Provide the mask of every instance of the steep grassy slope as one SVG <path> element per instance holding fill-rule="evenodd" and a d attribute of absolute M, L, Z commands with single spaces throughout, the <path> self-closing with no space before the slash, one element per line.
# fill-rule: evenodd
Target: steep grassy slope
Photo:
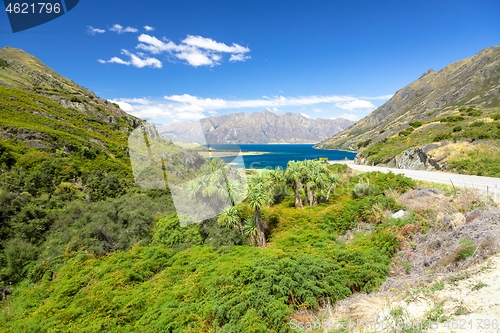
<path fill-rule="evenodd" d="M 318 144 L 317 148 L 355 150 L 364 146 L 395 136 L 410 127 L 409 123 L 419 121 L 429 123 L 440 118 L 457 113 L 459 108 L 464 106 L 487 110 L 500 106 L 500 46 L 494 46 L 483 50 L 473 57 L 455 62 L 437 72 L 430 70 L 422 75 L 419 79 L 400 90 L 386 103 L 348 129 L 329 139 Z"/>
<path fill-rule="evenodd" d="M 35 57 L 22 50 L 6 46 L 0 49 L 0 82 L 18 88 L 31 88 L 35 86 L 50 89 L 55 89 L 74 94 L 80 94 L 91 97 L 95 97 L 94 93 L 57 73 L 44 64 Z"/>

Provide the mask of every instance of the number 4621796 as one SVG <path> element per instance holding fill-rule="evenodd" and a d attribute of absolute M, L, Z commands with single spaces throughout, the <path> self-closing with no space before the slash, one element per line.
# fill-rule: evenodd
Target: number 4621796
<path fill-rule="evenodd" d="M 38 4 L 32 3 L 31 4 L 25 3 L 9 3 L 6 8 L 6 12 L 10 13 L 21 14 L 31 14 L 29 13 L 38 14 L 46 13 L 49 14 L 54 13 L 58 14 L 61 10 L 61 6 L 59 2 L 54 4 L 50 3 L 36 3 Z"/>

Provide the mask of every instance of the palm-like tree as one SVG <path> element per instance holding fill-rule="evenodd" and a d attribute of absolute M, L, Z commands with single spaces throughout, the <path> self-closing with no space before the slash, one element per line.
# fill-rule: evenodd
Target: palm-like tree
<path fill-rule="evenodd" d="M 215 159 L 205 164 L 200 169 L 201 175 L 187 183 L 186 188 L 187 193 L 190 199 L 198 198 L 210 205 L 215 205 L 219 208 L 223 208 L 228 204 L 227 199 L 229 198 L 231 208 L 238 202 L 237 198 L 241 196 L 241 192 L 245 190 L 242 181 L 237 179 L 229 179 L 228 174 L 229 172 L 228 167 L 221 159 Z"/>
<path fill-rule="evenodd" d="M 318 201 L 318 193 L 320 188 L 322 189 L 325 182 L 327 178 L 326 173 L 326 169 L 324 165 L 320 162 L 314 161 L 310 166 L 310 181 L 311 185 L 310 186 L 311 190 L 310 191 L 310 205 L 313 206 L 317 205 Z"/>
<path fill-rule="evenodd" d="M 249 238 L 251 243 L 256 243 L 257 236 L 259 233 L 258 227 L 257 229 L 255 218 L 252 216 L 248 216 L 245 220 L 243 225 L 242 228 L 242 233 Z"/>
<path fill-rule="evenodd" d="M 252 181 L 250 183 L 248 194 L 246 200 L 249 206 L 254 210 L 254 214 L 255 224 L 258 231 L 256 238 L 256 242 L 258 246 L 262 246 L 266 244 L 263 224 L 261 211 L 261 207 L 266 206 L 272 204 L 274 200 L 273 195 L 269 192 L 269 188 L 264 185 L 264 184 Z"/>
<path fill-rule="evenodd" d="M 240 215 L 240 212 L 237 206 L 233 206 L 227 210 L 219 216 L 217 221 L 220 226 L 227 228 L 236 228 L 242 231 Z"/>
<path fill-rule="evenodd" d="M 328 202 L 331 191 L 339 184 L 340 184 L 340 178 L 337 174 L 329 173 L 326 178 L 326 183 L 328 187 L 327 193 L 325 198 L 325 202 Z"/>
<path fill-rule="evenodd" d="M 287 168 L 284 174 L 286 181 L 290 182 L 292 186 L 294 193 L 295 203 L 295 207 L 299 208 L 303 208 L 302 198 L 301 197 L 300 190 L 302 186 L 301 183 L 301 167 L 299 162 L 293 161 L 288 161 Z"/>

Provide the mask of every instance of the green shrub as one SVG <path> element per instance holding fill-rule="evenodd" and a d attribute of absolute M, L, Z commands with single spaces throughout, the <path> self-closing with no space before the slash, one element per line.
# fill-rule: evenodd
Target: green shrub
<path fill-rule="evenodd" d="M 495 113 L 497 114 L 490 115 L 491 118 L 495 120 L 500 120 L 500 113 Z"/>
<path fill-rule="evenodd" d="M 181 226 L 178 218 L 176 214 L 170 214 L 159 219 L 156 223 L 153 233 L 152 240 L 154 244 L 161 244 L 171 248 L 177 248 L 181 246 L 185 248 L 202 244 L 204 242 L 200 232 L 200 228 L 199 224 L 193 224 L 186 226 Z"/>
<path fill-rule="evenodd" d="M 482 121 L 476 121 L 472 123 L 468 126 L 473 127 L 480 127 L 484 126 L 484 122 Z"/>
<path fill-rule="evenodd" d="M 72 102 L 81 103 L 82 101 L 78 98 L 75 96 L 74 96 L 70 98 L 71 103 Z"/>
<path fill-rule="evenodd" d="M 436 134 L 433 138 L 433 142 L 443 141 L 444 140 L 451 139 L 452 137 L 451 133 L 438 133 L 440 134 Z"/>
<path fill-rule="evenodd" d="M 0 68 L 4 69 L 4 68 L 8 67 L 12 67 L 8 64 L 8 62 L 0 58 Z"/>
<path fill-rule="evenodd" d="M 407 273 L 410 273 L 412 269 L 412 264 L 409 262 L 404 261 L 402 262 L 401 263 L 401 264 Z"/>
<path fill-rule="evenodd" d="M 463 114 L 465 114 L 469 116 L 481 116 L 482 114 L 482 112 L 473 108 L 474 107 L 462 107 L 458 110 Z"/>
<path fill-rule="evenodd" d="M 13 283 L 19 281 L 27 275 L 29 263 L 33 262 L 37 257 L 37 248 L 30 243 L 20 239 L 12 239 L 6 243 L 4 252 L 7 264 L 6 273 Z"/>
<path fill-rule="evenodd" d="M 414 122 L 410 122 L 409 125 L 410 126 L 414 128 L 418 128 L 418 127 L 422 126 L 422 122 L 420 121 L 416 121 Z"/>
<path fill-rule="evenodd" d="M 458 132 L 462 130 L 462 127 L 460 125 L 456 125 L 457 126 L 454 126 L 452 131 L 454 132 L 452 133 Z"/>
<path fill-rule="evenodd" d="M 111 103 L 114 107 L 119 108 L 120 108 L 119 104 L 112 102 L 114 103 Z"/>
<path fill-rule="evenodd" d="M 369 184 L 370 183 L 361 182 L 357 184 L 356 184 L 353 189 L 352 188 L 351 195 L 355 198 L 360 198 L 366 196 L 367 196 L 373 193 L 374 187 Z"/>
<path fill-rule="evenodd" d="M 460 241 L 460 245 L 457 249 L 457 251 L 454 256 L 454 259 L 457 261 L 464 260 L 469 257 L 472 256 L 476 249 L 476 245 L 471 241 L 466 239 L 461 239 Z"/>
<path fill-rule="evenodd" d="M 490 139 L 492 135 L 491 132 L 486 129 L 482 128 L 472 128 L 462 132 L 461 136 L 472 140 L 473 141 L 481 140 Z"/>
<path fill-rule="evenodd" d="M 1 142 L 0 143 L 0 168 L 4 168 L 10 169 L 16 162 L 16 160 L 9 148 Z M 2 165 L 6 166 L 2 167 Z"/>
<path fill-rule="evenodd" d="M 414 130 L 414 128 L 412 127 L 408 127 L 408 128 L 404 130 L 399 132 L 398 135 L 401 136 L 407 136 L 411 134 Z"/>
<path fill-rule="evenodd" d="M 359 142 L 358 141 L 357 146 L 359 150 L 360 148 L 368 146 L 372 141 L 371 137 L 370 139 L 368 139 L 364 141 Z"/>

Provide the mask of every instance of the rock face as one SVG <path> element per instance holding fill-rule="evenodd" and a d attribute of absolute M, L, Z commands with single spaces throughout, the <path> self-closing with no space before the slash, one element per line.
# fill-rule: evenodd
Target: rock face
<path fill-rule="evenodd" d="M 416 170 L 425 170 L 429 171 L 442 170 L 446 169 L 446 164 L 444 160 L 446 156 L 433 156 L 433 151 L 440 147 L 444 144 L 442 143 L 434 143 L 419 147 L 411 148 L 406 150 L 401 154 L 386 160 L 379 166 L 384 166 L 394 168 Z M 358 153 L 354 161 L 355 164 L 365 165 L 369 165 L 368 158 L 361 153 Z"/>
<path fill-rule="evenodd" d="M 185 122 L 166 125 L 156 125 L 161 136 L 178 142 L 214 143 L 239 144 L 244 143 L 262 144 L 271 143 L 314 143 L 340 132 L 355 123 L 345 119 L 337 119 L 333 120 L 319 119 L 314 120 L 306 118 L 300 114 L 288 113 L 281 116 L 265 109 L 265 112 L 248 114 L 243 112 L 222 116 L 202 119 L 200 123 L 192 122 Z"/>
<path fill-rule="evenodd" d="M 346 130 L 332 137 L 317 144 L 317 148 L 357 150 L 357 143 L 371 139 L 372 144 L 394 135 L 408 127 L 408 123 L 414 121 L 423 121 L 445 115 L 454 108 L 472 103 L 479 108 L 498 105 L 500 98 L 500 46 L 494 46 L 483 50 L 471 58 L 458 61 L 449 65 L 437 72 L 430 70 L 425 73 L 418 79 L 395 93 L 392 98 L 373 112 Z"/>
<path fill-rule="evenodd" d="M 430 144 L 420 147 L 412 148 L 405 150 L 402 154 L 397 156 L 388 163 L 389 166 L 398 168 L 402 169 L 423 170 L 433 171 L 436 170 L 442 170 L 443 166 L 439 164 L 438 160 L 432 158 L 428 153 L 438 145 L 434 144 Z"/>

